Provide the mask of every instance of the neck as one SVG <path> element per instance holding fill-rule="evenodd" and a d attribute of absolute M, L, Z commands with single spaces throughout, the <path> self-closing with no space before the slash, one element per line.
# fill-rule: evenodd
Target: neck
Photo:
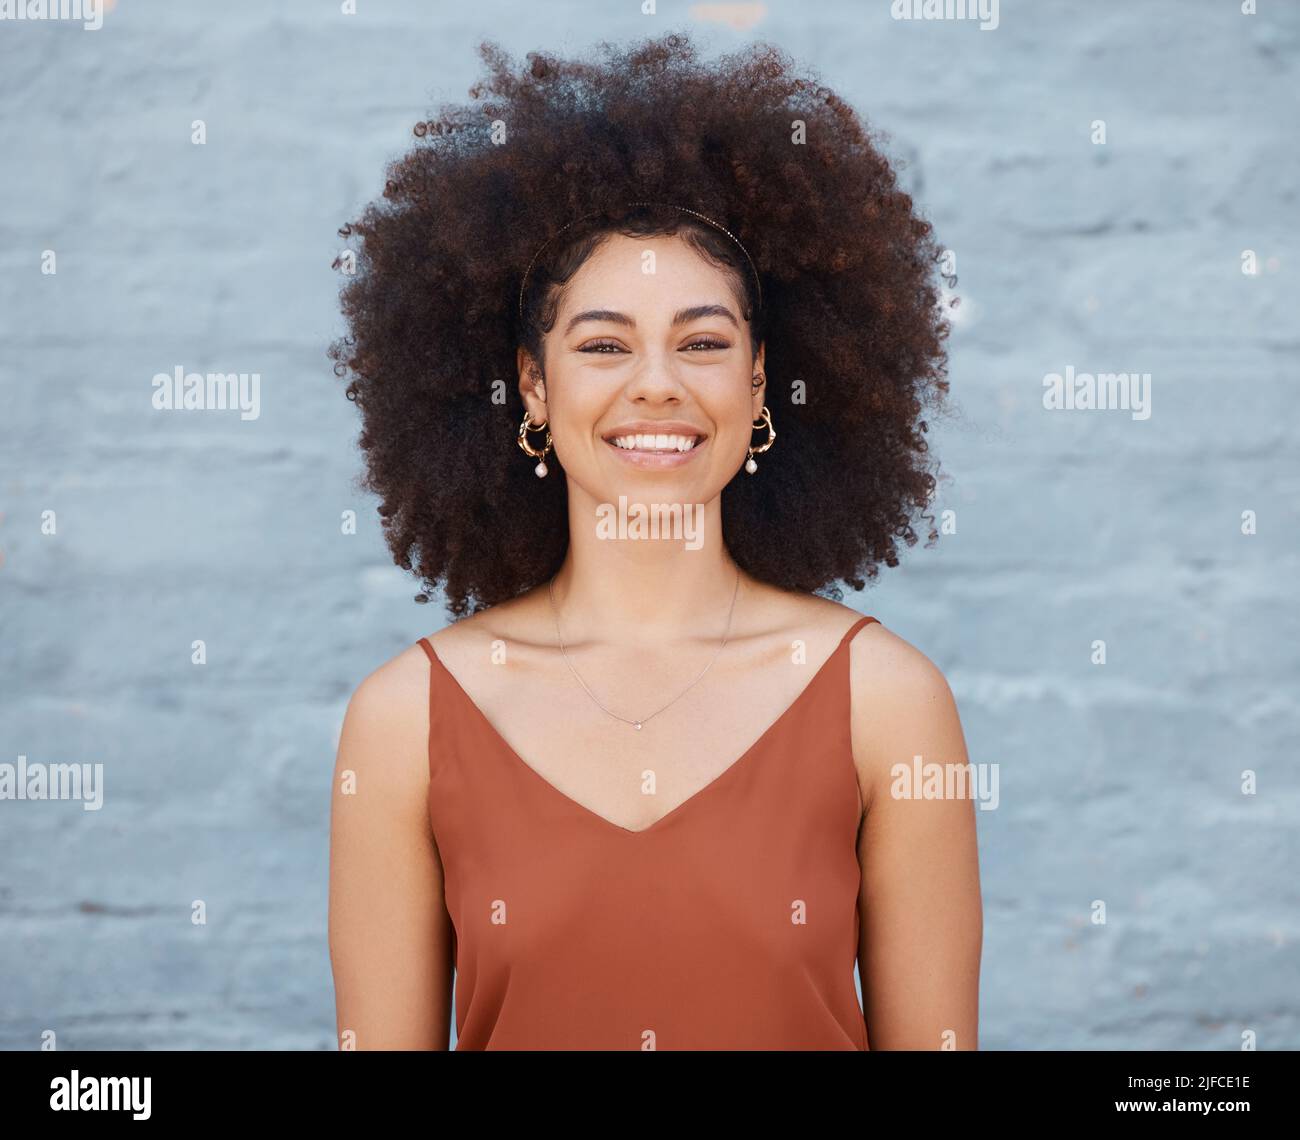
<path fill-rule="evenodd" d="M 664 504 L 647 502 L 630 493 L 623 502 L 602 503 L 572 486 L 569 502 L 569 548 L 553 587 L 565 645 L 593 642 L 645 645 L 670 644 L 685 638 L 722 638 L 734 595 L 739 615 L 749 580 L 744 574 L 736 596 L 737 567 L 722 541 L 720 496 L 707 503 Z"/>

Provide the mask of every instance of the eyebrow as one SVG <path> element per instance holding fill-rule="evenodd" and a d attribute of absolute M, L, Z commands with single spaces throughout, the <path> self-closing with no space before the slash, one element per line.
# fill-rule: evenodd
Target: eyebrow
<path fill-rule="evenodd" d="M 715 316 L 727 318 L 739 330 L 739 325 L 729 308 L 719 304 L 703 304 L 680 309 L 672 318 L 671 327 L 676 327 L 706 317 Z M 635 320 L 626 314 L 612 310 L 594 309 L 577 313 L 566 325 L 564 335 L 568 334 L 579 324 L 586 321 L 602 321 L 620 324 L 632 328 L 636 326 Z"/>

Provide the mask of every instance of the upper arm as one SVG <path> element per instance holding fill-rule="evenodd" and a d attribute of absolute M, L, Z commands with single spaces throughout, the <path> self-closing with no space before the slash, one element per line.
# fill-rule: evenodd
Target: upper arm
<path fill-rule="evenodd" d="M 875 624 L 854 639 L 852 650 L 854 755 L 862 779 L 865 810 L 857 846 L 861 869 L 859 964 L 869 1045 L 873 1049 L 974 1049 L 978 1047 L 978 991 L 982 936 L 982 907 L 972 780 L 933 798 L 904 797 L 917 756 L 921 765 L 938 764 L 942 772 L 956 772 L 947 765 L 967 765 L 966 747 L 954 699 L 942 673 L 923 654 L 889 631 Z"/>
<path fill-rule="evenodd" d="M 341 1047 L 360 1049 L 447 1049 L 450 1023 L 452 954 L 441 867 L 428 815 L 428 663 L 422 651 L 414 646 L 367 677 L 350 699 L 340 738 L 332 794 L 329 896 L 329 942 Z"/>

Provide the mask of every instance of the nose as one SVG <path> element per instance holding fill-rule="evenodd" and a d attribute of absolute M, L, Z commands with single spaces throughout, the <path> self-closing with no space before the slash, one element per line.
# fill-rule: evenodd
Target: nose
<path fill-rule="evenodd" d="M 678 372 L 676 362 L 671 353 L 650 353 L 643 356 L 634 367 L 625 387 L 625 394 L 629 400 L 655 403 L 681 400 L 686 391 Z"/>

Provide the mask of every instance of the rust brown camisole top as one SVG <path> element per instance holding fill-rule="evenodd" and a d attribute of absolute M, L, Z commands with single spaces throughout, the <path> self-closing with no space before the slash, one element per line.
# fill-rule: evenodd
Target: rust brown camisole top
<path fill-rule="evenodd" d="M 418 641 L 430 659 L 428 811 L 443 867 L 445 903 L 454 929 L 456 1049 L 571 1049 L 866 1050 L 869 1042 L 854 980 L 859 933 L 860 868 L 856 851 L 862 809 L 850 737 L 849 641 L 873 616 L 854 623 L 791 705 L 724 772 L 647 828 L 630 831 L 563 795 L 510 747 L 437 656 L 427 638 Z"/>

